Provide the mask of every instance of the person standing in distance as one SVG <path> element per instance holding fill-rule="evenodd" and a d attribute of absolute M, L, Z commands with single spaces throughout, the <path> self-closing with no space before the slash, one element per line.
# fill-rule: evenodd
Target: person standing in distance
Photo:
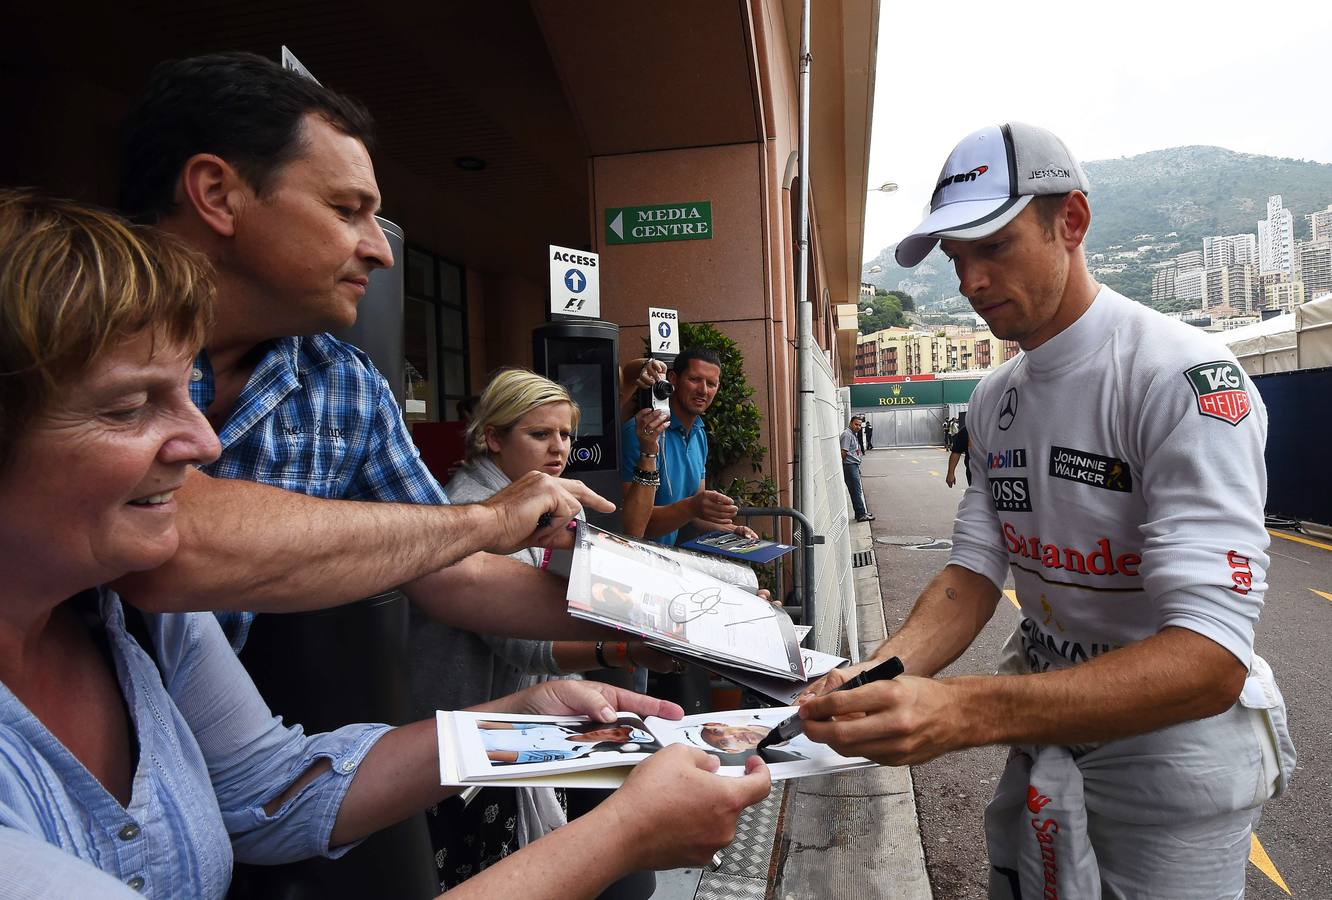
<path fill-rule="evenodd" d="M 945 481 L 951 489 L 956 483 L 955 471 L 959 460 L 963 461 L 968 486 L 972 484 L 972 474 L 970 468 L 969 437 L 968 431 L 965 425 L 961 425 L 950 440 L 949 447 L 950 456 Z"/>
<path fill-rule="evenodd" d="M 853 415 L 840 438 L 840 451 L 844 478 L 851 500 L 857 522 L 866 522 L 874 520 L 874 516 L 867 511 L 861 481 L 861 466 L 863 451 L 861 443 L 862 421 L 860 417 Z"/>
<path fill-rule="evenodd" d="M 830 675 L 801 709 L 809 739 L 887 764 L 912 764 L 967 747 L 1007 743 L 1012 752 L 986 816 L 991 898 L 1166 896 L 1178 900 L 1243 896 L 1251 832 L 1265 800 L 1283 791 L 1295 765 L 1283 701 L 1267 663 L 1252 650 L 1266 583 L 1268 534 L 1264 530 L 1266 413 L 1260 397 L 1230 353 L 1203 334 L 1095 283 L 1082 248 L 1091 220 L 1087 176 L 1062 141 L 1046 130 L 1015 122 L 964 137 L 945 164 L 927 217 L 896 249 L 898 263 L 914 267 L 938 242 L 955 268 L 961 291 L 998 337 L 1018 342 L 1024 352 L 981 381 L 970 402 L 966 425 L 987 489 L 967 491 L 959 505 L 951 561 L 922 592 L 905 624 L 865 662 Z M 990 619 L 1011 571 L 1022 616 L 993 676 L 933 677 L 963 653 Z M 827 692 L 867 667 L 896 654 L 907 674 L 849 691 Z"/>

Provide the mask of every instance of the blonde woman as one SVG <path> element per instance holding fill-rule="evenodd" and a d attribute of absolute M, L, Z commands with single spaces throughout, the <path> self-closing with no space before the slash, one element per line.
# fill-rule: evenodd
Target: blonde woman
<path fill-rule="evenodd" d="M 429 715 L 436 709 L 461 708 L 505 695 L 545 679 L 604 668 L 630 669 L 641 665 L 663 672 L 674 671 L 674 661 L 638 642 L 556 642 L 497 638 L 445 626 L 414 614 L 412 671 L 414 700 L 420 715 Z M 452 503 L 481 502 L 533 469 L 558 477 L 565 470 L 580 411 L 565 387 L 525 369 L 506 369 L 497 373 L 480 397 L 466 433 L 467 459 L 444 488 Z M 514 790 L 496 788 L 474 798 L 464 812 L 444 809 L 430 820 L 443 881 L 451 885 L 541 836 L 566 821 L 553 790 L 529 788 Z M 540 569 L 551 565 L 551 550 L 530 547 L 511 556 Z M 456 859 L 460 853 L 470 857 L 465 863 Z"/>

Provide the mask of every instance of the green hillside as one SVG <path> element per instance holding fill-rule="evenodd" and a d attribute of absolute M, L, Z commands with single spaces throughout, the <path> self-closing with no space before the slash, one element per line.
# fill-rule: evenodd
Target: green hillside
<path fill-rule="evenodd" d="M 1284 206 L 1294 213 L 1296 240 L 1308 239 L 1305 214 L 1326 208 L 1332 201 L 1332 164 L 1238 153 L 1217 147 L 1189 146 L 1149 152 L 1132 157 L 1086 162 L 1085 167 L 1091 186 L 1093 224 L 1087 240 L 1088 254 L 1180 241 L 1180 247 L 1155 249 L 1126 264 L 1124 272 L 1098 275 L 1099 280 L 1136 299 L 1149 299 L 1152 263 L 1191 249 L 1201 250 L 1203 236 L 1257 232 L 1257 222 L 1266 216 L 1267 196 L 1282 194 Z M 897 267 L 891 255 L 895 245 L 885 248 L 865 266 L 862 278 L 881 287 L 909 292 L 924 306 L 957 293 L 957 283 L 945 258 L 936 250 L 913 271 Z M 884 271 L 872 275 L 867 272 L 873 265 L 882 265 Z M 1151 239 L 1133 240 L 1140 235 L 1152 235 Z"/>

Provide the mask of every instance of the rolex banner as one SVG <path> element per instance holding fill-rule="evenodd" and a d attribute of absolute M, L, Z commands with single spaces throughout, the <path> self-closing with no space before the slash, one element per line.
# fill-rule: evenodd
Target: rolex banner
<path fill-rule="evenodd" d="M 850 389 L 851 406 L 856 409 L 879 408 L 894 408 L 916 406 L 938 406 L 944 404 L 944 391 L 943 382 L 938 380 L 923 381 L 862 384 L 853 384 Z"/>

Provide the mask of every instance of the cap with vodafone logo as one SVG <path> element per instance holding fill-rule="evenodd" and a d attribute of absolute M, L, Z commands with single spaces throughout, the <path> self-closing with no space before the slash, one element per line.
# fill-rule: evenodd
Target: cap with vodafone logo
<path fill-rule="evenodd" d="M 1076 190 L 1088 193 L 1089 185 L 1081 165 L 1058 136 L 1044 129 L 1017 121 L 1003 125 L 987 127 L 967 136 L 953 150 L 941 171 L 926 218 L 896 246 L 895 256 L 899 265 L 910 268 L 918 264 L 942 238 L 958 240 L 979 240 L 1003 228 L 1026 207 L 1034 196 L 1061 194 Z"/>

